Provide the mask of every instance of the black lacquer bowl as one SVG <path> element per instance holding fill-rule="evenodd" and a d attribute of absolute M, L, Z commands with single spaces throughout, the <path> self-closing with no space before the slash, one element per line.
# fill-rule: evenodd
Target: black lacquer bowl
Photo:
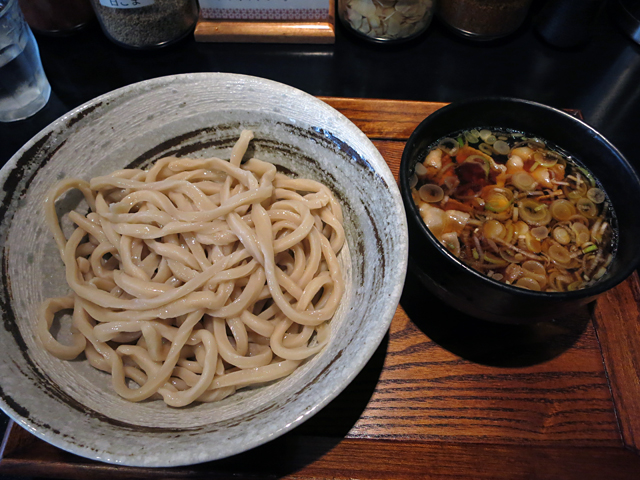
<path fill-rule="evenodd" d="M 637 217 L 640 206 L 640 180 L 636 171 L 618 150 L 596 130 L 569 113 L 541 104 L 520 99 L 497 97 L 486 97 L 449 104 L 423 120 L 410 137 L 403 152 L 399 176 L 401 192 L 408 218 L 410 245 L 410 264 L 415 268 L 417 275 L 430 292 L 449 305 L 465 313 L 481 319 L 503 323 L 522 324 L 561 318 L 577 308 L 594 301 L 598 296 L 626 279 L 640 265 L 640 222 Z M 424 159 L 429 146 L 439 139 L 460 130 L 480 127 L 499 127 L 517 130 L 540 137 L 564 149 L 593 173 L 607 193 L 617 217 L 617 246 L 608 272 L 594 285 L 584 289 L 568 292 L 536 292 L 498 282 L 467 266 L 450 253 L 426 227 L 412 198 L 409 182 L 417 161 Z"/>

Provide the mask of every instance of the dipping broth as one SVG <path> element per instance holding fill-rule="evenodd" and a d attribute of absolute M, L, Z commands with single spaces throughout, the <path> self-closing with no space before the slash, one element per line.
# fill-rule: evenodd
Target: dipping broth
<path fill-rule="evenodd" d="M 570 291 L 590 286 L 604 275 L 613 257 L 615 242 L 615 215 L 605 192 L 591 173 L 565 152 L 542 139 L 506 129 L 484 128 L 460 131 L 441 139 L 429 148 L 424 160 L 416 164 L 410 183 L 413 198 L 426 225 L 451 253 L 471 267 L 497 281 L 531 290 L 551 292 Z"/>

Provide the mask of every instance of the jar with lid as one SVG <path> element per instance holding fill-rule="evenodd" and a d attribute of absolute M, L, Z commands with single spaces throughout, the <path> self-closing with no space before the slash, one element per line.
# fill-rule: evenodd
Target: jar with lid
<path fill-rule="evenodd" d="M 71 34 L 81 29 L 93 20 L 95 16 L 90 0 L 19 0 L 19 5 L 27 22 L 32 30 L 36 33 L 55 36 L 62 36 Z"/>
<path fill-rule="evenodd" d="M 371 41 L 383 43 L 408 41 L 422 34 L 429 26 L 435 11 L 436 0 L 338 0 L 338 15 L 341 22 L 345 27 L 360 37 Z"/>
<path fill-rule="evenodd" d="M 121 46 L 137 49 L 146 49 L 160 47 L 174 43 L 188 35 L 194 28 L 198 18 L 199 8 L 197 0 L 91 0 L 94 9 L 103 31 L 112 41 Z"/>
<path fill-rule="evenodd" d="M 491 40 L 503 37 L 516 31 L 522 24 L 527 15 L 532 0 L 439 0 L 438 15 L 441 20 L 456 33 L 464 37 L 476 40 Z"/>

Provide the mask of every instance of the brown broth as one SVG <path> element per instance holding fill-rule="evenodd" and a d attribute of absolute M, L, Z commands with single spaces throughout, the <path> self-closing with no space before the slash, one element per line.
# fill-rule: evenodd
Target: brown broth
<path fill-rule="evenodd" d="M 613 257 L 616 237 L 615 215 L 603 188 L 590 172 L 564 151 L 540 138 L 505 129 L 481 128 L 457 132 L 436 142 L 416 166 L 411 181 L 412 194 L 424 222 L 449 251 L 466 264 L 497 281 L 529 289 L 549 292 L 575 290 L 591 285 L 603 276 Z"/>

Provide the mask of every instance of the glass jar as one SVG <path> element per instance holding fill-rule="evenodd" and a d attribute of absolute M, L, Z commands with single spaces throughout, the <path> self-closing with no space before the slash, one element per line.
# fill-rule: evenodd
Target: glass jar
<path fill-rule="evenodd" d="M 406 41 L 416 37 L 425 31 L 430 24 L 435 10 L 436 0 L 338 0 L 338 17 L 344 26 L 361 37 L 376 42 L 391 42 Z"/>
<path fill-rule="evenodd" d="M 50 97 L 51 87 L 43 69 L 38 46 L 33 34 L 22 13 L 17 0 L 0 0 L 0 122 L 12 122 L 25 119 L 33 115 L 39 111 L 47 104 Z"/>
<path fill-rule="evenodd" d="M 146 49 L 164 46 L 175 42 L 183 38 L 193 30 L 198 19 L 199 8 L 197 0 L 91 0 L 94 9 L 103 31 L 112 41 L 119 45 L 136 49 Z"/>
<path fill-rule="evenodd" d="M 461 36 L 477 40 L 493 40 L 511 34 L 521 26 L 528 12 L 532 0 L 439 0 L 438 17 L 455 32 Z"/>
<path fill-rule="evenodd" d="M 49 35 L 58 36 L 62 36 L 70 34 L 82 28 L 95 18 L 93 9 L 89 0 L 19 0 L 19 5 L 28 24 L 34 32 Z"/>

